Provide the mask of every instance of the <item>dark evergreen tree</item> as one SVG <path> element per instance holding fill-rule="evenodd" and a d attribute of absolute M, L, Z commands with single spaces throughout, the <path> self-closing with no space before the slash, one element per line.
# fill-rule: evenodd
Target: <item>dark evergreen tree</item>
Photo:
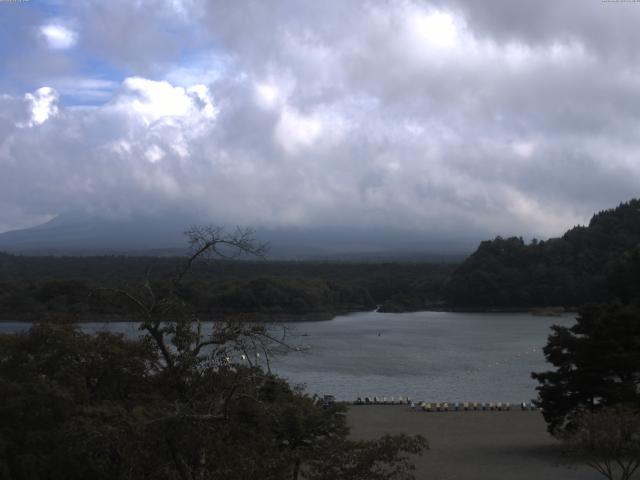
<path fill-rule="evenodd" d="M 631 306 L 593 305 L 582 308 L 574 326 L 568 327 L 554 326 L 544 349 L 545 358 L 556 368 L 552 371 L 533 373 L 532 377 L 538 381 L 539 402 L 550 433 L 555 434 L 571 432 L 575 425 L 575 420 L 585 411 L 593 411 L 605 407 L 623 406 L 636 409 L 640 407 L 640 309 Z"/>

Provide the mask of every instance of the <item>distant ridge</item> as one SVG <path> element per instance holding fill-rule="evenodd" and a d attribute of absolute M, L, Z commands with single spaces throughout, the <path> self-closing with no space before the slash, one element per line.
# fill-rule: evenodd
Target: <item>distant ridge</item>
<path fill-rule="evenodd" d="M 90 254 L 116 252 L 157 251 L 175 250 L 183 253 L 186 241 L 183 232 L 190 223 L 171 221 L 163 218 L 138 216 L 121 219 L 115 219 L 88 216 L 83 214 L 74 213 L 59 216 L 43 224 L 31 228 L 6 232 L 0 235 L 0 249 L 14 253 L 63 254 Z"/>
<path fill-rule="evenodd" d="M 0 235 L 0 251 L 32 255 L 100 255 L 105 254 L 167 256 L 184 255 L 187 241 L 183 232 L 192 225 L 209 223 L 187 215 L 145 216 L 139 215 L 121 219 L 92 216 L 82 213 L 68 213 L 57 217 L 48 222 L 31 228 L 7 232 Z M 278 259 L 352 261 L 459 261 L 466 257 L 477 243 L 477 239 L 467 238 L 450 239 L 432 234 L 394 229 L 343 227 L 332 226 L 307 228 L 262 228 L 255 231 L 258 240 L 270 243 L 269 258 Z"/>

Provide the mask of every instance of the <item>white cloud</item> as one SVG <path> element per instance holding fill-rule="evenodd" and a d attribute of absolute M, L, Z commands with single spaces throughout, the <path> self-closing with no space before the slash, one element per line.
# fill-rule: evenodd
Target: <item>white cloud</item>
<path fill-rule="evenodd" d="M 57 103 L 59 98 L 58 92 L 50 87 L 41 87 L 33 93 L 27 93 L 24 97 L 28 105 L 30 112 L 30 119 L 26 122 L 18 122 L 18 126 L 23 127 L 32 127 L 46 122 L 50 117 L 55 116 L 58 112 L 58 107 Z"/>
<path fill-rule="evenodd" d="M 318 118 L 312 115 L 304 115 L 291 108 L 285 108 L 282 112 L 275 130 L 275 137 L 288 154 L 298 154 L 302 149 L 311 147 L 319 138 L 322 132 L 322 123 Z"/>
<path fill-rule="evenodd" d="M 281 93 L 277 86 L 269 83 L 259 82 L 255 84 L 255 92 L 257 104 L 266 109 L 270 109 L 276 106 L 281 100 Z"/>
<path fill-rule="evenodd" d="M 149 147 L 145 152 L 145 156 L 150 163 L 155 163 L 159 161 L 163 158 L 165 154 L 163 150 L 158 146 L 154 144 Z"/>
<path fill-rule="evenodd" d="M 530 158 L 535 151 L 536 146 L 534 141 L 519 141 L 513 143 L 512 147 L 514 152 L 519 156 L 525 158 Z"/>
<path fill-rule="evenodd" d="M 448 13 L 436 11 L 427 13 L 418 11 L 410 12 L 408 20 L 409 27 L 417 42 L 428 48 L 443 49 L 450 49 L 455 47 L 459 41 L 458 29 L 452 15 Z"/>
<path fill-rule="evenodd" d="M 50 23 L 41 26 L 39 32 L 45 40 L 49 48 L 57 50 L 65 50 L 71 48 L 76 44 L 78 36 L 76 32 L 60 24 Z"/>
<path fill-rule="evenodd" d="M 173 117 L 187 117 L 197 111 L 209 119 L 215 118 L 216 112 L 209 89 L 203 85 L 196 85 L 186 88 L 173 86 L 168 81 L 155 81 L 139 77 L 126 78 L 113 104 L 114 108 L 119 108 L 142 119 L 148 124 L 164 119 L 169 119 Z"/>

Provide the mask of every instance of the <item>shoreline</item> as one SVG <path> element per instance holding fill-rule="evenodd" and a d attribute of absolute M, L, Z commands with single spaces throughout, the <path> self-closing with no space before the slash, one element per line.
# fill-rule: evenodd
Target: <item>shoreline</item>
<path fill-rule="evenodd" d="M 489 309 L 471 308 L 439 308 L 390 312 L 381 311 L 377 309 L 355 310 L 348 310 L 332 312 L 317 312 L 301 314 L 242 313 L 220 314 L 201 319 L 204 322 L 217 321 L 235 317 L 244 319 L 251 322 L 264 323 L 287 323 L 331 321 L 337 317 L 357 313 L 366 313 L 403 314 L 425 312 L 458 313 L 480 314 L 485 313 L 494 313 L 498 314 L 505 313 L 528 314 L 541 317 L 555 317 L 559 318 L 577 315 L 577 308 L 567 309 L 560 311 L 547 311 L 549 307 L 535 307 L 530 309 L 512 308 L 493 308 Z M 48 319 L 30 315 L 23 315 L 17 314 L 12 318 L 0 318 L 0 323 L 36 323 L 40 321 L 60 323 L 137 323 L 141 321 L 124 316 L 109 314 L 105 315 L 93 314 L 83 315 L 81 320 L 74 314 L 61 314 L 56 318 L 55 313 Z"/>
<path fill-rule="evenodd" d="M 264 323 L 286 323 L 326 321 L 332 320 L 338 316 L 346 315 L 352 313 L 369 312 L 373 310 L 349 310 L 351 311 L 329 312 L 319 312 L 304 314 L 276 314 L 254 313 L 244 313 L 222 314 L 214 316 L 203 317 L 200 321 L 205 322 L 220 321 L 225 319 L 240 318 L 249 322 Z M 43 318 L 35 316 L 23 316 L 17 315 L 12 318 L 0 318 L 0 323 L 36 323 L 40 321 L 46 322 L 63 323 L 140 323 L 139 319 L 133 319 L 129 316 L 88 314 L 75 319 L 75 315 L 60 315 L 57 319 L 55 315 L 49 318 Z M 168 322 L 176 319 L 167 319 Z"/>

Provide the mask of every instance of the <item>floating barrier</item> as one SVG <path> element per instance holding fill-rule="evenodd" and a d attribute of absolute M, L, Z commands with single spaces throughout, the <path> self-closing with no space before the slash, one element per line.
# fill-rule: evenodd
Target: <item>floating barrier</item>
<path fill-rule="evenodd" d="M 505 412 L 517 409 L 524 411 L 534 411 L 539 409 L 534 402 L 523 402 L 513 405 L 508 402 L 427 402 L 422 401 L 416 403 L 408 397 L 399 396 L 387 397 L 358 397 L 354 402 L 336 402 L 330 395 L 324 397 L 325 403 L 341 403 L 349 405 L 406 405 L 412 409 L 427 412 Z"/>
<path fill-rule="evenodd" d="M 524 411 L 534 411 L 538 409 L 534 401 L 512 404 L 508 402 L 432 402 L 419 401 L 415 402 L 408 397 L 400 396 L 388 396 L 359 397 L 354 401 L 349 401 L 335 402 L 332 396 L 326 395 L 324 401 L 330 403 L 340 403 L 350 405 L 407 405 L 412 409 L 426 412 L 473 411 L 509 411 L 517 409 Z"/>
<path fill-rule="evenodd" d="M 403 396 L 395 397 L 376 397 L 378 396 L 370 397 L 359 397 L 353 402 L 342 402 L 347 404 L 362 405 L 410 405 L 413 403 L 409 397 L 401 397 Z"/>

